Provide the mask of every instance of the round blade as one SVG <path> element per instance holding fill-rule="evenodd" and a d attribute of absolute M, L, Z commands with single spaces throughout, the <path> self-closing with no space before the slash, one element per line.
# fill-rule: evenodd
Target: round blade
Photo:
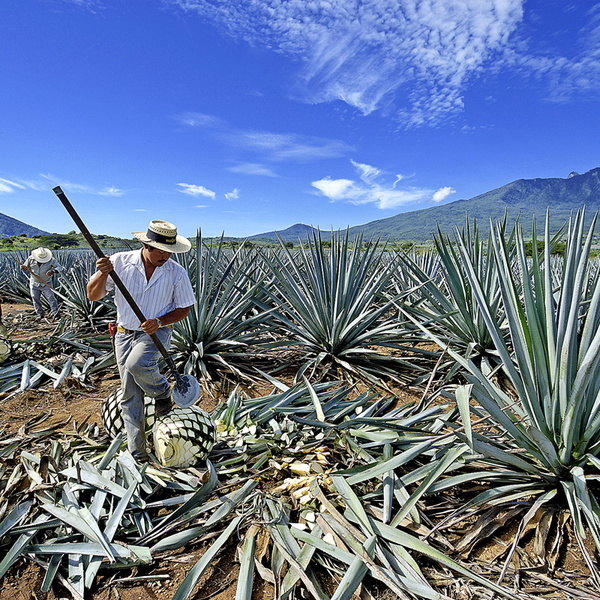
<path fill-rule="evenodd" d="M 175 384 L 172 390 L 172 398 L 175 404 L 181 408 L 186 408 L 194 404 L 200 394 L 200 386 L 197 380 L 192 375 L 187 374 L 185 375 L 177 375 Z"/>

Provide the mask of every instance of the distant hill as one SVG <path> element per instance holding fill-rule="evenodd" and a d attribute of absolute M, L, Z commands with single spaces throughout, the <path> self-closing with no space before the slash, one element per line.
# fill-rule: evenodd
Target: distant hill
<path fill-rule="evenodd" d="M 431 239 L 439 226 L 442 233 L 448 234 L 452 232 L 455 226 L 463 226 L 468 215 L 470 222 L 476 219 L 481 233 L 488 232 L 490 219 L 495 220 L 503 217 L 506 211 L 511 225 L 518 217 L 525 233 L 530 235 L 532 227 L 532 220 L 535 213 L 538 232 L 543 232 L 547 208 L 550 210 L 550 228 L 552 232 L 557 232 L 569 218 L 570 214 L 585 205 L 587 215 L 590 216 L 600 209 L 600 167 L 593 169 L 582 175 L 573 172 L 566 179 L 556 178 L 521 179 L 467 200 L 459 200 L 440 206 L 404 213 L 350 228 L 350 235 L 362 234 L 366 238 L 379 235 L 394 240 L 421 241 Z"/>
<path fill-rule="evenodd" d="M 573 172 L 566 179 L 558 178 L 521 179 L 472 198 L 458 200 L 444 205 L 398 214 L 394 216 L 351 227 L 349 231 L 351 236 L 362 234 L 365 239 L 378 236 L 395 241 L 422 241 L 431 240 L 438 230 L 438 224 L 443 234 L 450 234 L 456 226 L 464 225 L 467 214 L 471 223 L 476 220 L 482 234 L 487 234 L 490 220 L 502 219 L 506 211 L 511 226 L 518 217 L 526 234 L 531 234 L 533 214 L 535 214 L 538 231 L 543 232 L 547 207 L 550 209 L 550 227 L 552 232 L 558 231 L 568 219 L 571 213 L 584 206 L 589 216 L 600 210 L 600 166 L 581 175 Z M 313 228 L 301 223 L 278 232 L 284 241 L 305 240 Z M 255 235 L 248 239 L 276 239 L 276 232 Z M 329 240 L 330 230 L 321 230 L 322 240 Z"/>
<path fill-rule="evenodd" d="M 304 224 L 296 224 L 284 230 L 267 232 L 248 237 L 249 240 L 277 240 L 278 236 L 284 241 L 291 241 L 296 243 L 299 239 L 303 241 L 310 235 L 314 228 Z"/>
<path fill-rule="evenodd" d="M 10 237 L 24 234 L 28 237 L 32 237 L 38 235 L 47 235 L 49 233 L 29 225 L 11 217 L 0 213 L 0 237 Z"/>

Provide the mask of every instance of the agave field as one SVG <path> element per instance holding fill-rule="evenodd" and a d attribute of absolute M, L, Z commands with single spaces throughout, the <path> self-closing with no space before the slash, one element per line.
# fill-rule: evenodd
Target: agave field
<path fill-rule="evenodd" d="M 399 598 L 403 599 L 600 598 L 600 273 L 591 249 L 596 220 L 575 214 L 558 235 L 540 231 L 544 251 L 529 257 L 519 225 L 496 221 L 485 239 L 469 221 L 451 237 L 436 236 L 432 250 L 408 254 L 379 240 L 366 241 L 338 234 L 326 248 L 317 235 L 299 247 L 225 249 L 222 242 L 205 243 L 199 234 L 192 252 L 175 257 L 189 272 L 197 299 L 187 319 L 175 326 L 171 352 L 179 371 L 193 374 L 204 388 L 197 404 L 209 410 L 219 437 L 206 461 L 186 469 L 164 468 L 154 461 L 140 466 L 127 452 L 121 434 L 112 440 L 103 429 L 91 399 L 109 395 L 118 384 L 108 325 L 116 319 L 113 301 L 88 302 L 84 286 L 95 269 L 95 255 L 85 251 L 55 251 L 64 268 L 55 281 L 63 315 L 58 323 L 34 323 L 31 309 L 3 316 L 0 394 L 0 598 L 15 598 L 25 573 L 36 574 L 24 598 L 162 598 L 293 599 Z M 5 303 L 30 304 L 27 280 L 19 266 L 25 253 L 0 254 L 0 291 Z M 33 397 L 39 405 L 55 401 L 74 416 L 75 399 L 88 415 L 49 425 L 48 412 L 18 414 Z M 567 246 L 563 257 L 551 253 L 559 242 Z"/>

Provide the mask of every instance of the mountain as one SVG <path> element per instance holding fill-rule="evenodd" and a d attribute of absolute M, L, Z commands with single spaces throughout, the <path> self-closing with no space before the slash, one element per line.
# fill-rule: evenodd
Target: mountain
<path fill-rule="evenodd" d="M 38 235 L 48 235 L 48 232 L 36 228 L 4 214 L 0 213 L 0 237 L 9 237 L 24 234 L 28 237 L 32 237 Z"/>
<path fill-rule="evenodd" d="M 392 240 L 423 241 L 432 238 L 439 228 L 445 234 L 451 233 L 455 227 L 464 225 L 467 214 L 471 223 L 476 219 L 481 233 L 488 232 L 490 220 L 502 219 L 506 211 L 511 226 L 518 217 L 525 234 L 530 234 L 534 214 L 538 232 L 543 231 L 547 208 L 549 212 L 551 233 L 558 231 L 569 218 L 570 214 L 585 206 L 587 215 L 592 215 L 600 209 L 600 166 L 581 175 L 573 171 L 566 179 L 554 178 L 521 179 L 467 200 L 459 200 L 440 206 L 404 213 L 350 228 L 350 235 L 362 234 L 364 238 L 381 235 Z"/>
<path fill-rule="evenodd" d="M 283 241 L 290 241 L 297 243 L 299 239 L 304 240 L 310 235 L 314 228 L 304 224 L 296 224 L 284 230 L 267 232 L 248 237 L 249 240 L 277 240 L 277 236 L 279 235 Z"/>
<path fill-rule="evenodd" d="M 362 234 L 364 239 L 381 236 L 385 239 L 396 241 L 422 241 L 431 240 L 439 227 L 443 234 L 451 234 L 455 227 L 463 227 L 468 216 L 471 223 L 476 220 L 481 234 L 487 234 L 490 220 L 502 219 L 506 211 L 511 226 L 518 217 L 526 235 L 531 233 L 534 214 L 538 232 L 543 232 L 547 209 L 549 208 L 551 233 L 558 231 L 569 218 L 570 214 L 585 205 L 588 217 L 600 209 L 600 166 L 581 175 L 573 171 L 567 178 L 549 178 L 521 179 L 472 198 L 458 200 L 444 205 L 398 214 L 394 216 L 351 227 L 349 231 L 351 236 Z M 283 240 L 297 242 L 299 238 L 305 240 L 313 228 L 306 225 L 298 224 L 279 232 Z M 252 238 L 276 239 L 275 231 L 257 235 Z M 320 235 L 324 241 L 330 238 L 330 231 L 323 230 Z"/>

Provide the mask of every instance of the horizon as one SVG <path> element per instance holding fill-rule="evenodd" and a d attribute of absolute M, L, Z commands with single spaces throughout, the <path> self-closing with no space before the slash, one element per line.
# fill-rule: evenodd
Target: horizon
<path fill-rule="evenodd" d="M 1 104 L 0 212 L 44 231 L 64 234 L 76 228 L 51 190 L 60 184 L 89 229 L 125 239 L 157 217 L 176 223 L 180 234 L 191 238 L 199 227 L 206 237 L 248 237 L 303 224 L 327 231 L 357 226 L 403 213 L 469 199 L 520 179 L 567 178 L 572 171 L 582 174 L 596 168 L 600 125 L 594 117 L 600 85 L 600 70 L 596 58 L 600 37 L 600 1 L 560 2 L 556 0 L 433 0 L 427 4 L 401 0 L 370 0 L 355 6 L 335 0 L 307 4 L 266 0 L 217 4 L 209 0 L 159 0 L 133 5 L 122 0 L 4 0 L 0 12 L 7 34 L 1 38 L 5 92 Z"/>

